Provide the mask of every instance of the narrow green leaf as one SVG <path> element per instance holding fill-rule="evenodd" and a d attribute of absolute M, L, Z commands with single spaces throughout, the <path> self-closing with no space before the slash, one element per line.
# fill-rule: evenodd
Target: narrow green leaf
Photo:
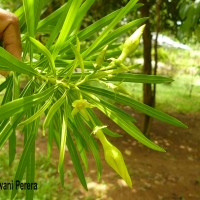
<path fill-rule="evenodd" d="M 8 137 L 5 137 L 4 138 L 3 130 L 5 130 L 7 123 L 8 122 L 4 121 L 1 123 L 0 130 L 1 130 L 0 135 L 1 146 L 3 145 L 5 141 L 3 140 L 6 138 L 6 141 L 9 137 L 9 163 L 10 167 L 15 157 L 16 151 L 16 138 L 14 130 L 8 129 L 6 130 L 9 130 Z M 11 75 L 7 80 L 6 91 L 3 98 L 2 103 L 2 105 L 7 103 L 11 101 L 13 97 L 13 78 Z"/>
<path fill-rule="evenodd" d="M 55 114 L 52 119 L 51 124 L 50 122 L 48 134 L 50 134 L 49 136 L 51 137 L 48 142 L 50 142 L 49 146 L 48 147 L 48 148 L 52 146 L 52 144 L 53 140 L 54 140 L 58 148 L 59 151 L 60 147 L 61 136 L 62 128 L 62 118 L 61 109 L 59 109 Z M 51 154 L 52 149 L 47 149 L 51 151 L 50 152 Z M 50 153 L 48 156 L 48 158 L 50 158 Z"/>
<path fill-rule="evenodd" d="M 32 44 L 42 52 L 47 58 L 50 64 L 51 69 L 50 67 L 52 73 L 55 75 L 56 75 L 56 73 L 55 64 L 52 56 L 50 52 L 42 43 L 35 39 L 31 37 L 29 37 L 30 40 Z"/>
<path fill-rule="evenodd" d="M 26 23 L 25 18 L 24 7 L 22 6 L 20 7 L 15 11 L 15 15 L 18 16 L 19 23 L 20 25 L 20 29 L 21 33 L 24 33 L 26 29 Z"/>
<path fill-rule="evenodd" d="M 105 45 L 111 44 L 112 43 L 119 38 L 122 34 L 126 33 L 135 27 L 139 26 L 140 25 L 145 22 L 148 18 L 140 18 L 142 19 L 138 19 L 130 22 L 118 28 L 111 33 L 106 36 L 102 42 L 93 50 L 95 51 L 99 49 Z"/>
<path fill-rule="evenodd" d="M 35 177 L 35 142 L 34 140 L 32 147 L 29 159 L 28 158 L 27 166 L 26 181 L 27 183 L 35 183 L 34 179 Z M 36 188 L 30 190 L 26 190 L 26 200 L 33 200 L 34 198 L 34 191 Z M 34 187 L 36 187 L 37 181 L 36 184 L 34 184 Z"/>
<path fill-rule="evenodd" d="M 68 2 L 70 5 L 70 7 L 65 20 L 59 36 L 54 47 L 53 54 L 54 61 L 62 47 L 65 40 L 68 36 L 70 32 L 70 30 L 73 24 L 77 14 L 79 10 L 79 8 L 82 2 L 82 0 L 71 0 Z"/>
<path fill-rule="evenodd" d="M 17 126 L 21 120 L 24 115 L 24 113 L 20 113 L 15 116 L 15 120 L 12 121 L 12 124 L 10 119 L 4 120 L 0 125 L 0 148 L 2 147 L 11 135 L 15 130 Z M 29 82 L 24 89 L 21 94 L 22 97 L 28 95 L 30 95 L 30 90 L 33 88 L 31 88 L 33 84 L 33 81 L 32 80 L 30 81 Z M 11 88 L 10 91 L 12 90 Z M 9 89 L 8 87 L 7 89 Z"/>
<path fill-rule="evenodd" d="M 75 21 L 76 23 L 73 24 L 72 29 L 72 30 L 76 30 L 78 31 L 81 25 L 81 23 L 83 19 L 83 18 L 86 14 L 87 12 L 90 8 L 94 2 L 96 0 L 88 0 L 84 2 L 81 6 L 77 14 Z"/>
<path fill-rule="evenodd" d="M 112 81 L 125 82 L 142 83 L 150 83 L 154 84 L 163 83 L 169 83 L 173 81 L 174 80 L 170 78 L 157 75 L 153 75 L 139 74 L 125 73 L 123 74 L 118 74 L 112 77 L 112 76 L 108 78 L 108 81 Z"/>
<path fill-rule="evenodd" d="M 37 27 L 40 20 L 42 11 L 44 6 L 45 6 L 46 9 L 48 5 L 45 5 L 49 3 L 49 0 L 34 0 L 34 15 L 35 21 L 34 19 L 35 23 L 35 28 L 34 26 L 35 30 L 35 33 L 37 28 Z"/>
<path fill-rule="evenodd" d="M 35 14 L 36 10 L 35 12 L 34 0 L 23 0 L 23 6 L 26 19 L 26 23 L 29 36 L 34 37 L 35 33 Z"/>
<path fill-rule="evenodd" d="M 50 31 L 50 35 L 46 44 L 47 48 L 52 48 L 52 46 L 54 42 L 58 37 L 60 33 L 60 31 L 62 28 L 67 14 L 69 10 L 70 5 L 69 1 L 66 5 L 67 6 L 63 6 L 64 10 L 63 11 L 60 15 L 56 22 L 55 21 L 56 26 Z"/>
<path fill-rule="evenodd" d="M 48 1 L 49 0 L 23 0 L 23 6 L 25 17 L 27 29 L 28 34 L 30 37 L 34 37 L 35 35 L 37 26 L 41 16 L 41 12 L 43 7 Z M 20 11 L 17 12 L 20 13 Z"/>
<path fill-rule="evenodd" d="M 20 97 L 30 96 L 31 95 L 33 90 L 35 86 L 37 87 L 35 83 L 34 79 L 32 79 L 29 81 L 28 82 L 26 85 L 23 89 L 21 93 L 20 92 Z"/>
<path fill-rule="evenodd" d="M 76 38 L 76 46 L 75 48 L 72 44 L 70 45 L 75 55 L 76 61 L 76 63 L 77 61 L 80 67 L 83 75 L 84 71 L 84 66 L 83 59 L 80 53 L 80 42 L 77 36 Z"/>
<path fill-rule="evenodd" d="M 122 9 L 123 8 L 119 9 L 115 11 L 114 11 L 106 16 L 100 19 L 89 26 L 82 30 L 78 33 L 78 36 L 80 40 L 85 40 L 93 36 L 93 34 L 97 33 L 99 31 L 103 28 L 107 26 L 119 13 Z"/>
<path fill-rule="evenodd" d="M 66 142 L 71 158 L 74 165 L 74 167 L 77 173 L 79 179 L 83 187 L 87 190 L 87 185 L 83 171 L 81 164 L 76 148 L 69 132 L 67 138 Z"/>
<path fill-rule="evenodd" d="M 1 92 L 8 87 L 9 83 L 11 79 L 11 77 L 10 77 L 6 78 L 6 80 L 2 83 L 0 85 L 0 92 Z"/>
<path fill-rule="evenodd" d="M 95 87 L 89 86 L 85 86 L 81 85 L 80 88 L 86 91 L 91 92 L 95 94 L 101 95 L 116 101 L 117 102 L 131 107 L 148 115 L 157 119 L 173 125 L 185 128 L 187 128 L 187 126 L 175 118 L 167 114 L 153 108 L 149 106 L 142 103 L 136 101 L 128 97 L 109 91 Z"/>
<path fill-rule="evenodd" d="M 58 100 L 53 104 L 48 112 L 48 113 L 43 124 L 43 135 L 45 130 L 47 128 L 52 118 L 57 111 L 59 109 L 60 109 L 61 106 L 65 100 L 67 93 L 67 91 L 65 91 L 59 100 Z"/>
<path fill-rule="evenodd" d="M 20 113 L 15 116 L 15 120 L 12 121 L 12 124 L 10 119 L 4 120 L 0 125 L 0 148 L 2 147 L 9 138 L 14 131 L 15 133 L 15 130 L 17 126 L 21 120 L 24 114 L 25 113 Z M 30 90 L 33 88 L 31 88 L 33 84 L 33 81 L 32 80 L 30 81 L 29 82 L 24 89 L 21 94 L 22 97 L 27 95 L 29 94 L 30 96 Z M 11 79 L 10 79 L 8 80 L 13 80 Z M 9 89 L 9 88 L 10 87 L 6 88 Z M 10 91 L 12 90 L 11 88 Z"/>
<path fill-rule="evenodd" d="M 66 3 L 55 11 L 53 12 L 45 18 L 39 21 L 37 28 L 37 31 L 40 32 L 46 32 L 46 27 L 50 27 L 52 31 L 52 26 L 55 26 L 56 22 L 61 18 L 59 17 L 63 14 L 62 13 L 67 11 L 66 7 L 68 6 L 67 4 L 69 3 Z"/>
<path fill-rule="evenodd" d="M 105 134 L 112 137 L 123 137 L 123 135 L 116 133 L 112 131 L 107 128 L 105 128 L 104 131 Z"/>
<path fill-rule="evenodd" d="M 53 141 L 55 131 L 54 130 L 54 123 L 50 123 L 48 133 L 48 146 L 47 147 L 48 157 L 49 161 L 52 153 Z"/>
<path fill-rule="evenodd" d="M 55 89 L 54 87 L 51 87 L 40 93 L 32 95 L 33 96 L 24 97 L 17 99 L 11 102 L 5 104 L 1 106 L 0 107 L 0 120 L 6 119 L 7 118 L 16 114 L 24 111 L 39 103 L 41 103 L 45 101 L 51 96 Z"/>
<path fill-rule="evenodd" d="M 80 132 L 83 137 L 85 141 L 89 147 L 92 153 L 96 163 L 98 175 L 98 180 L 100 180 L 102 173 L 102 166 L 100 158 L 100 155 L 97 143 L 96 142 L 93 138 L 92 136 L 91 138 L 91 133 L 89 133 L 88 129 L 84 126 L 84 122 L 82 120 L 80 116 L 76 116 L 76 120 L 75 123 L 77 128 L 79 127 L 82 129 L 78 131 Z"/>
<path fill-rule="evenodd" d="M 122 9 L 119 9 L 104 17 L 100 19 L 96 22 L 87 27 L 79 32 L 77 35 L 81 42 L 82 39 L 83 41 L 91 37 L 93 37 L 93 34 L 97 33 L 97 32 L 102 30 L 102 28 L 103 28 L 109 24 L 117 15 L 120 11 Z M 76 36 L 72 37 L 68 40 L 65 43 L 62 48 L 62 49 L 61 53 L 66 51 L 69 47 L 70 43 L 74 44 L 75 42 L 75 37 Z"/>
<path fill-rule="evenodd" d="M 78 13 L 77 14 L 75 21 L 76 23 L 73 24 L 72 29 L 73 30 L 75 30 L 75 26 L 77 31 L 78 29 L 79 31 L 80 26 L 84 16 L 85 16 L 87 12 L 92 5 L 95 1 L 96 0 L 86 0 L 81 6 Z"/>
<path fill-rule="evenodd" d="M 107 116 L 123 129 L 129 134 L 137 140 L 146 146 L 154 150 L 161 151 L 161 152 L 165 152 L 165 150 L 160 147 L 159 146 L 155 144 L 147 138 L 145 137 L 143 133 L 141 133 L 139 129 L 129 121 L 124 119 L 117 113 L 116 113 L 104 106 L 94 100 L 92 100 L 93 104 Z"/>
<path fill-rule="evenodd" d="M 12 77 L 9 77 L 6 88 L 6 92 L 5 93 L 1 104 L 4 105 L 2 104 L 6 104 L 6 103 L 11 101 L 12 99 L 12 90 L 13 86 Z"/>
<path fill-rule="evenodd" d="M 65 98 L 66 102 L 64 102 L 63 116 L 62 127 L 61 137 L 60 148 L 59 160 L 58 167 L 58 172 L 60 173 L 60 177 L 62 185 L 64 186 L 64 165 L 65 149 L 67 135 L 68 119 L 67 110 L 66 108 L 67 98 L 66 100 Z"/>
<path fill-rule="evenodd" d="M 84 166 L 87 172 L 88 170 L 88 161 L 85 149 L 81 142 L 80 142 L 79 138 L 76 137 L 76 142 L 78 149 L 78 150 L 80 154 L 81 159 L 82 159 Z"/>
<path fill-rule="evenodd" d="M 86 153 L 88 151 L 88 147 L 86 142 L 83 137 L 79 132 L 77 129 L 77 127 L 75 125 L 73 120 L 69 120 L 69 128 L 70 130 L 73 134 L 76 142 L 75 142 L 77 145 L 79 153 L 85 167 L 86 171 L 88 171 L 88 161 Z"/>
<path fill-rule="evenodd" d="M 119 13 L 106 28 L 101 34 L 92 44 L 88 49 L 87 47 L 87 50 L 82 53 L 83 58 L 84 58 L 92 52 L 90 51 L 93 51 L 99 44 L 99 43 L 103 41 L 103 40 L 109 33 L 120 21 L 135 5 L 137 2 L 137 0 L 130 0 L 126 5 L 126 6 L 121 9 Z"/>
<path fill-rule="evenodd" d="M 8 139 L 12 134 L 14 129 L 12 125 L 11 125 L 9 120 L 4 122 L 3 122 L 0 127 L 0 148 L 2 148 L 2 147 Z"/>
<path fill-rule="evenodd" d="M 9 165 L 10 167 L 15 158 L 16 152 L 16 136 L 15 131 L 13 131 L 9 138 Z"/>
<path fill-rule="evenodd" d="M 34 38 L 36 33 L 36 29 L 38 22 L 39 21 L 42 8 L 44 1 L 45 0 L 23 0 L 23 5 L 25 17 L 26 24 L 27 30 L 27 35 Z M 28 39 L 25 43 L 24 51 L 23 53 L 23 57 L 24 59 L 28 52 L 29 53 L 30 61 L 31 66 L 32 66 L 33 58 L 33 49 L 31 45 L 29 40 Z"/>
<path fill-rule="evenodd" d="M 46 102 L 43 106 L 39 108 L 40 109 L 29 118 L 17 125 L 19 126 L 26 125 L 32 122 L 42 115 L 46 109 L 48 109 L 51 103 L 52 103 L 53 95 L 46 101 Z"/>
<path fill-rule="evenodd" d="M 33 149 L 34 144 L 37 134 L 39 126 L 39 121 L 38 119 L 36 123 L 36 120 L 33 124 L 33 128 L 32 131 L 27 140 L 21 157 L 18 166 L 17 171 L 15 175 L 14 181 L 12 182 L 16 182 L 16 180 L 17 180 L 21 181 L 26 170 L 30 157 L 30 155 Z M 12 200 L 15 196 L 17 192 L 16 188 L 14 187 L 11 194 L 11 198 Z"/>
<path fill-rule="evenodd" d="M 16 150 L 16 134 L 14 130 L 12 134 L 9 138 L 9 163 L 10 167 L 15 158 Z M 14 73 L 12 74 L 13 78 L 12 76 L 13 79 L 12 98 L 14 100 L 18 98 L 19 98 L 19 79 L 16 73 Z M 16 116 L 15 115 L 11 117 L 10 122 L 11 124 L 15 124 L 14 123 L 16 119 Z"/>
<path fill-rule="evenodd" d="M 20 73 L 21 73 L 33 76 L 38 75 L 38 72 L 33 69 L 33 68 L 26 64 L 20 61 L 15 57 L 9 53 L 4 49 L 1 46 L 0 48 L 0 57 L 1 61 L 0 65 L 0 69 L 3 69 L 1 68 L 5 66 L 9 69 L 7 70 L 14 71 Z"/>
<path fill-rule="evenodd" d="M 129 121 L 134 122 L 136 122 L 134 118 L 127 113 L 123 111 L 123 110 L 112 104 L 103 100 L 104 99 L 100 99 L 99 102 L 101 104 L 106 107 L 107 107 L 111 110 L 116 113 L 122 118 Z M 84 93 L 88 98 L 89 96 L 89 102 L 90 100 L 90 99 L 94 99 L 92 95 L 90 93 L 84 92 Z M 96 124 L 99 126 L 100 126 L 100 124 Z"/>

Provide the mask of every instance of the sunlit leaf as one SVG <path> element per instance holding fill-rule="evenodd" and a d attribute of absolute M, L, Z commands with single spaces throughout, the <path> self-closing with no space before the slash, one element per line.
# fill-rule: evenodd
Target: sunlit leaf
<path fill-rule="evenodd" d="M 38 75 L 38 72 L 37 72 L 32 68 L 28 65 L 20 61 L 15 57 L 9 53 L 4 49 L 1 46 L 0 49 L 0 60 L 1 58 L 0 66 L 0 70 L 2 65 L 2 67 L 6 66 L 9 71 L 14 71 L 16 72 L 25 74 L 35 76 L 33 75 Z"/>
<path fill-rule="evenodd" d="M 96 107 L 100 110 L 107 116 L 123 129 L 129 134 L 137 140 L 146 146 L 152 149 L 163 152 L 166 151 L 160 147 L 159 146 L 155 144 L 147 138 L 145 137 L 143 133 L 141 133 L 139 129 L 134 125 L 133 124 L 130 120 L 126 120 L 116 112 L 112 110 L 111 110 L 107 107 L 94 100 L 90 99 Z"/>
<path fill-rule="evenodd" d="M 46 116 L 45 120 L 43 124 L 43 135 L 46 128 L 47 128 L 53 116 L 64 102 L 65 98 L 66 98 L 67 92 L 64 92 L 62 96 L 61 95 L 60 99 L 55 102 L 52 106 L 48 112 L 48 114 Z"/>
<path fill-rule="evenodd" d="M 32 96 L 24 97 L 17 99 L 11 102 L 9 102 L 1 106 L 0 107 L 0 120 L 6 119 L 7 118 L 13 115 L 24 111 L 39 103 L 46 101 L 51 95 L 55 88 L 53 87 L 51 87 L 42 92 L 37 94 L 33 94 Z"/>
<path fill-rule="evenodd" d="M 43 114 L 45 110 L 49 108 L 49 107 L 52 102 L 52 100 L 53 96 L 51 96 L 42 107 L 40 107 L 38 111 L 35 113 L 29 118 L 17 125 L 20 126 L 25 125 L 30 123 L 32 122 Z"/>
<path fill-rule="evenodd" d="M 126 6 L 121 9 L 119 13 L 106 28 L 101 34 L 92 44 L 87 50 L 83 52 L 82 57 L 83 55 L 83 58 L 91 53 L 91 51 L 95 49 L 98 45 L 99 43 L 103 41 L 103 40 L 109 33 L 119 22 L 135 5 L 137 2 L 137 0 L 130 0 L 126 5 Z"/>
<path fill-rule="evenodd" d="M 47 58 L 50 64 L 50 67 L 52 68 L 50 68 L 52 73 L 55 75 L 56 71 L 55 70 L 55 64 L 52 56 L 50 52 L 42 43 L 31 37 L 29 38 L 31 42 L 31 43 L 43 53 Z"/>
<path fill-rule="evenodd" d="M 81 0 L 71 0 L 69 1 L 70 7 L 66 17 L 62 28 L 60 32 L 60 34 L 57 40 L 53 51 L 53 55 L 54 59 L 55 59 L 61 49 L 64 42 L 68 35 L 69 35 L 70 31 L 71 28 L 73 24 L 77 14 L 80 6 L 82 2 Z"/>
<path fill-rule="evenodd" d="M 104 96 L 113 100 L 114 100 L 119 103 L 130 106 L 131 107 L 157 119 L 173 125 L 186 128 L 187 126 L 175 118 L 169 115 L 151 107 L 147 105 L 141 103 L 125 96 L 118 94 L 102 89 L 96 87 L 88 86 L 81 86 L 82 89 L 99 95 Z"/>

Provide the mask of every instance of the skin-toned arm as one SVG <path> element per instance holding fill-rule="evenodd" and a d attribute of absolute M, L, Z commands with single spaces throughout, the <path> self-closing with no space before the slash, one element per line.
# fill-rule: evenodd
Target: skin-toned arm
<path fill-rule="evenodd" d="M 18 17 L 13 14 L 0 8 L 0 40 L 2 41 L 3 45 L 4 48 L 13 55 L 19 59 L 21 59 L 21 55 L 22 51 L 21 44 L 20 31 Z M 4 76 L 6 76 L 10 73 L 6 71 L 0 71 L 0 74 Z"/>

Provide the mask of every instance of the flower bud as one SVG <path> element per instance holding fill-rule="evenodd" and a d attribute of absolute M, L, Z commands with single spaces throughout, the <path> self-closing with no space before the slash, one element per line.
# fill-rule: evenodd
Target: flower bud
<path fill-rule="evenodd" d="M 98 130 L 97 132 L 96 130 L 96 135 L 101 142 L 104 150 L 104 155 L 105 159 L 108 164 L 109 165 L 120 175 L 130 188 L 131 186 L 132 188 L 132 182 L 130 177 L 125 163 L 122 155 L 120 151 L 113 145 L 108 141 L 102 131 L 103 130 Z"/>
<path fill-rule="evenodd" d="M 123 62 L 126 58 L 127 57 L 136 50 L 139 44 L 141 36 L 142 36 L 145 26 L 146 25 L 143 25 L 137 29 L 125 42 L 123 46 L 122 52 L 118 59 L 119 61 Z"/>
<path fill-rule="evenodd" d="M 86 108 L 91 108 L 95 107 L 91 104 L 85 99 L 81 99 L 79 100 L 75 100 L 72 104 L 72 106 L 75 108 L 71 111 L 73 112 L 71 113 L 73 117 L 79 112 L 81 113 L 86 120 L 89 120 Z"/>

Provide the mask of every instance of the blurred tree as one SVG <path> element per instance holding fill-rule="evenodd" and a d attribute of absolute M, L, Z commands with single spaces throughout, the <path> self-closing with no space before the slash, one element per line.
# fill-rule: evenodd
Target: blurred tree
<path fill-rule="evenodd" d="M 192 35 L 200 42 L 200 0 L 180 0 L 179 4 L 178 5 L 179 11 L 179 15 L 181 19 L 180 23 L 179 36 L 180 38 L 189 37 Z"/>
<path fill-rule="evenodd" d="M 16 11 L 22 4 L 22 1 L 20 0 L 1 0 L 0 2 L 0 6 L 1 8 L 10 10 L 12 12 Z"/>
<path fill-rule="evenodd" d="M 149 19 L 146 23 L 146 28 L 143 35 L 143 40 L 144 44 L 143 53 L 144 62 L 143 69 L 143 73 L 148 74 L 157 74 L 157 61 L 158 63 L 157 49 L 158 45 L 157 44 L 158 35 L 161 30 L 170 32 L 176 36 L 181 36 L 180 39 L 182 39 L 186 36 L 191 36 L 191 34 L 195 35 L 198 40 L 200 40 L 200 0 L 179 0 L 175 1 L 169 0 L 141 0 L 139 1 L 145 5 L 140 9 L 142 17 L 149 17 Z M 143 89 L 143 102 L 148 105 L 153 107 L 155 106 L 156 92 L 156 85 L 144 84 Z M 143 131 L 147 136 L 149 133 L 151 123 L 151 119 L 149 116 L 145 116 L 144 121 Z M 152 32 L 155 32 L 156 37 L 154 43 L 154 55 L 155 67 L 152 66 L 152 56 L 151 52 L 152 48 Z"/>

